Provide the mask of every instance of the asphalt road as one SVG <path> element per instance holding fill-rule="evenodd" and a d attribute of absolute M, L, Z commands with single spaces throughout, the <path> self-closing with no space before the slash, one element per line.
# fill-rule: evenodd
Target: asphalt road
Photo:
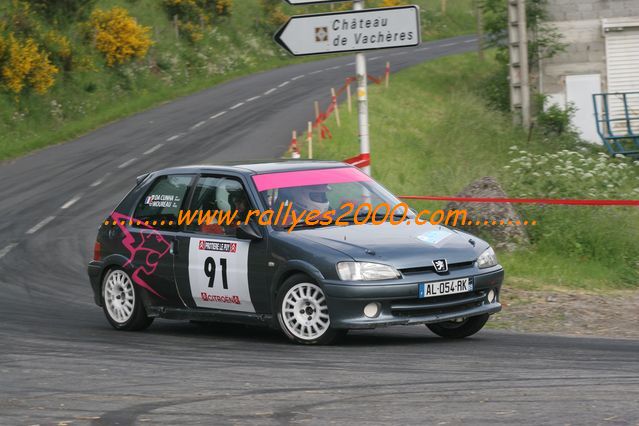
<path fill-rule="evenodd" d="M 125 333 L 113 331 L 92 301 L 86 270 L 97 226 L 131 187 L 137 174 L 167 166 L 278 157 L 288 146 L 291 128 L 302 130 L 313 113 L 313 99 L 326 99 L 328 90 L 352 74 L 351 56 L 288 67 L 243 78 L 114 123 L 72 142 L 56 146 L 0 166 L 0 424 L 246 424 L 331 423 L 374 424 L 545 423 L 568 424 L 639 424 L 639 341 L 541 336 L 487 331 L 464 341 L 446 341 L 435 337 L 423 327 L 395 328 L 353 333 L 340 346 L 313 348 L 292 345 L 274 331 L 226 325 L 197 326 L 186 322 L 157 321 L 146 333 Z M 472 50 L 472 36 L 425 44 L 417 49 L 368 53 L 371 74 L 380 75 L 388 58 L 396 70 L 444 55 Z"/>

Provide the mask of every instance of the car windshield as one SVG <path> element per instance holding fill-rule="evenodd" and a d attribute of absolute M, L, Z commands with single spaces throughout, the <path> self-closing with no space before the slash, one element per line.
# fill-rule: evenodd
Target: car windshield
<path fill-rule="evenodd" d="M 364 173 L 357 169 L 349 167 L 274 173 L 252 176 L 266 208 L 276 211 L 282 206 L 287 207 L 291 204 L 291 209 L 299 213 L 304 211 L 309 212 L 316 210 L 321 214 L 334 211 L 333 218 L 341 218 L 341 222 L 354 222 L 356 218 L 370 216 L 381 217 L 400 216 L 404 215 L 404 207 L 394 207 L 402 202 Z M 412 215 L 408 210 L 405 214 Z"/>

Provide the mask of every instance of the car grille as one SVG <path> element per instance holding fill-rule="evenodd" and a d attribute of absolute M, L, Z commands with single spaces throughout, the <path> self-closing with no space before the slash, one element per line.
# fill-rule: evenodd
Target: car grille
<path fill-rule="evenodd" d="M 434 266 L 430 265 L 431 266 L 426 266 L 400 269 L 400 271 L 404 276 L 408 276 L 426 273 L 436 272 Z M 474 261 L 470 261 L 468 262 L 452 263 L 448 265 L 449 271 L 453 271 L 470 267 L 474 264 Z"/>
<path fill-rule="evenodd" d="M 418 299 L 403 300 L 391 304 L 391 313 L 395 316 L 416 316 L 423 315 L 444 314 L 480 306 L 486 301 L 486 290 L 473 291 L 474 292 Z"/>

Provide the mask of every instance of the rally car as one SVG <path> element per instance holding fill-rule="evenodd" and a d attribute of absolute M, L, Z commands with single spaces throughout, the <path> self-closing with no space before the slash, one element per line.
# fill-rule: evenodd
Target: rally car
<path fill-rule="evenodd" d="M 100 227 L 88 271 L 96 305 L 101 306 L 110 324 L 118 330 L 142 330 L 156 318 L 260 324 L 278 328 L 292 341 L 304 344 L 328 344 L 352 329 L 366 329 L 395 325 L 422 324 L 444 338 L 464 338 L 479 331 L 491 315 L 501 310 L 499 295 L 504 273 L 490 245 L 479 238 L 447 227 L 415 224 L 415 212 L 396 206 L 400 201 L 361 170 L 339 162 L 296 161 L 212 166 L 194 166 L 165 169 L 138 177 L 136 185 Z M 238 212 L 232 223 L 195 220 L 187 224 L 183 214 L 197 212 Z M 323 212 L 322 220 L 301 222 L 292 228 L 292 219 L 282 216 L 303 210 Z M 246 217 L 250 210 L 264 214 Z M 356 208 L 343 208 L 351 202 Z"/>

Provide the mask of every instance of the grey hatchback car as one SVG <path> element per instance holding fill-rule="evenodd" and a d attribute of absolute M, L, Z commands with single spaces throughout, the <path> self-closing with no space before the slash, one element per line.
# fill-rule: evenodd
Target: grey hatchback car
<path fill-rule="evenodd" d="M 280 162 L 170 168 L 140 176 L 135 186 L 100 226 L 88 272 L 96 304 L 102 307 L 109 323 L 118 330 L 142 330 L 156 318 L 244 323 L 277 327 L 292 341 L 304 344 L 328 344 L 352 329 L 366 329 L 396 325 L 425 324 L 433 332 L 445 338 L 462 338 L 475 334 L 501 306 L 499 299 L 504 272 L 489 244 L 465 232 L 431 224 L 415 224 L 415 213 L 406 208 L 389 209 L 401 201 L 360 170 L 340 162 L 292 161 Z M 341 221 L 302 221 L 293 227 L 290 219 L 281 219 L 282 207 L 286 213 L 314 210 L 339 217 Z M 240 215 L 224 224 L 200 220 L 184 221 L 183 212 L 233 212 Z M 362 225 L 361 215 L 375 220 Z M 261 212 L 251 218 L 247 211 Z M 355 208 L 343 208 L 350 202 Z M 392 222 L 393 215 L 402 217 Z"/>

